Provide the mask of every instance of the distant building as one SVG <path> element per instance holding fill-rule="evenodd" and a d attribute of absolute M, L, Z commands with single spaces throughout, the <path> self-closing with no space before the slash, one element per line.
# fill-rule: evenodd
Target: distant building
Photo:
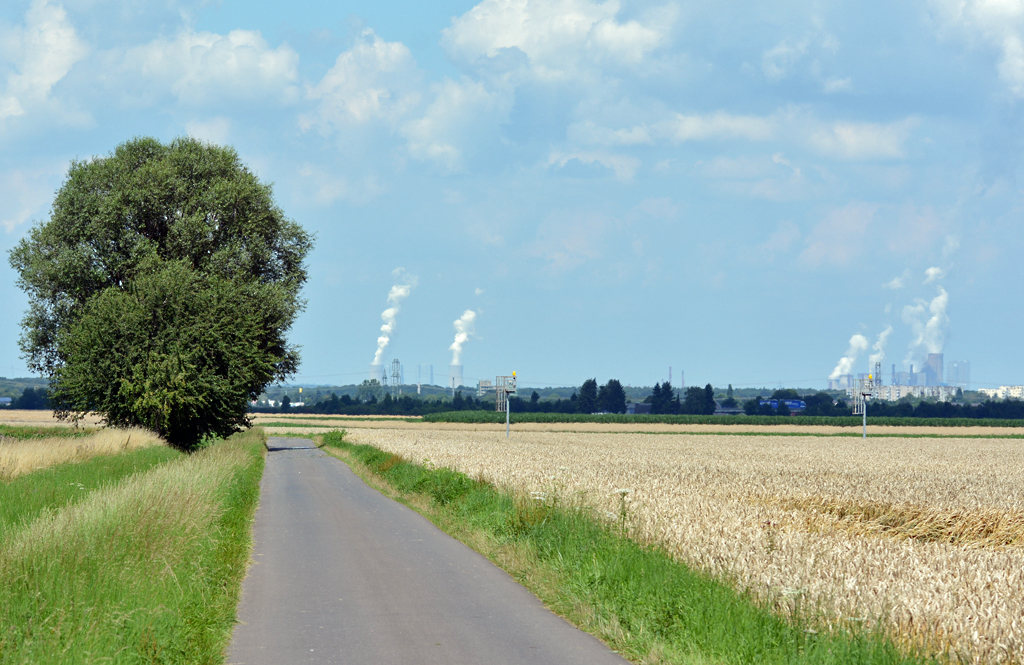
<path fill-rule="evenodd" d="M 996 389 L 979 389 L 978 392 L 994 399 L 1024 399 L 1024 386 L 1001 386 Z"/>
<path fill-rule="evenodd" d="M 10 406 L 12 403 L 12 398 L 8 397 L 0 397 L 0 407 Z"/>
<path fill-rule="evenodd" d="M 651 410 L 651 405 L 644 403 L 628 403 L 627 406 L 627 414 L 650 414 Z"/>
<path fill-rule="evenodd" d="M 830 379 L 828 383 L 828 390 L 846 390 L 854 386 L 854 380 L 852 374 L 845 374 L 837 377 L 837 379 Z"/>
<path fill-rule="evenodd" d="M 943 384 L 944 380 L 944 370 L 943 366 L 944 358 L 942 353 L 933 353 L 928 355 L 923 371 L 925 375 L 926 381 L 925 385 L 934 386 Z"/>
<path fill-rule="evenodd" d="M 947 375 L 947 383 L 964 389 L 968 389 L 970 384 L 970 365 L 969 361 L 951 361 L 949 367 L 949 371 Z"/>

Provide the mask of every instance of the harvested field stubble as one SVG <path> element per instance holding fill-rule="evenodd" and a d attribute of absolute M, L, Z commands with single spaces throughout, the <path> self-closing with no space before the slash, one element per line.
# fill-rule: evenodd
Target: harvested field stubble
<path fill-rule="evenodd" d="M 897 640 L 963 658 L 994 662 L 1024 662 L 1024 446 L 1016 440 L 871 438 L 866 441 L 842 438 L 523 432 L 508 440 L 494 432 L 381 429 L 350 430 L 350 440 L 439 466 L 448 466 L 520 493 L 556 491 L 566 500 L 574 497 L 617 521 L 624 505 L 635 537 L 663 545 L 683 561 L 730 579 L 785 614 L 797 613 L 826 625 L 864 625 L 882 619 Z"/>

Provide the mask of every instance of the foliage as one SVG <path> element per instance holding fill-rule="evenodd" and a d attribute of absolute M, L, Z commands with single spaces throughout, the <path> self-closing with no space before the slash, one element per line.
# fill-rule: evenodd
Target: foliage
<path fill-rule="evenodd" d="M 625 391 L 621 383 L 616 379 L 610 379 L 605 385 L 601 386 L 598 397 L 600 411 L 607 413 L 614 413 L 618 414 L 625 413 L 626 409 L 626 396 Z"/>
<path fill-rule="evenodd" d="M 591 378 L 584 381 L 577 395 L 576 405 L 578 413 L 588 414 L 598 411 L 598 385 L 596 379 Z"/>
<path fill-rule="evenodd" d="M 194 445 L 203 435 L 230 432 L 245 424 L 246 405 L 272 380 L 282 380 L 295 371 L 299 356 L 284 337 L 303 304 L 298 294 L 307 276 L 303 264 L 312 239 L 275 205 L 270 188 L 242 165 L 235 151 L 182 137 L 165 146 L 154 139 L 138 138 L 120 145 L 107 157 L 73 162 L 52 206 L 50 220 L 36 225 L 10 253 L 10 262 L 30 300 L 20 344 L 30 368 L 50 378 L 56 409 L 65 418 L 96 409 L 112 422 L 152 426 L 178 445 Z M 145 327 L 146 335 L 135 334 L 115 321 L 120 314 Z M 202 337 L 200 331 L 223 336 L 230 324 L 243 328 L 230 337 Z M 134 348 L 118 347 L 101 339 L 108 332 Z M 153 288 L 170 300 L 165 304 L 147 292 Z M 229 316 L 223 324 L 215 316 Z"/>
<path fill-rule="evenodd" d="M 262 338 L 289 314 L 289 296 L 285 292 L 199 273 L 179 261 L 156 265 L 151 272 L 139 274 L 127 289 L 105 289 L 83 306 L 76 321 L 57 336 L 65 360 L 55 371 L 51 397 L 60 415 L 89 412 L 103 413 L 108 424 L 119 426 L 140 425 L 154 431 L 179 447 L 192 447 L 206 435 L 226 436 L 248 425 L 247 406 L 274 377 L 282 360 L 281 348 L 266 348 Z"/>

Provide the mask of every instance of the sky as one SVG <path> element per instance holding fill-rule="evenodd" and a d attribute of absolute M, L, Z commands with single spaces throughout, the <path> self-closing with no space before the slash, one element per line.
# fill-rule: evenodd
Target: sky
<path fill-rule="evenodd" d="M 466 385 L 517 371 L 522 386 L 577 385 L 589 377 L 646 386 L 672 377 L 673 384 L 823 387 L 838 369 L 867 373 L 872 358 L 903 372 L 932 353 L 970 362 L 972 388 L 1024 383 L 1023 308 L 1024 0 L 813 2 L 506 0 L 371 3 L 351 2 L 8 0 L 0 6 L 0 311 L 0 376 L 28 376 L 17 342 L 26 303 L 5 255 L 34 224 L 44 222 L 71 160 L 101 157 L 136 135 L 168 140 L 185 135 L 236 148 L 243 162 L 273 187 L 277 204 L 318 239 L 308 261 L 307 307 L 289 334 L 304 358 L 294 382 L 339 385 L 363 381 L 373 360 L 403 362 L 406 381 L 446 383 L 452 354 L 459 353 Z"/>

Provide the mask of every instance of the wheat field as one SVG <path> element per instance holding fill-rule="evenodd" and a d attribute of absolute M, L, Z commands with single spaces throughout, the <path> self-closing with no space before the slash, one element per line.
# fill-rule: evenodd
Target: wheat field
<path fill-rule="evenodd" d="M 167 445 L 155 433 L 139 428 L 121 429 L 109 428 L 84 437 L 51 437 L 20 439 L 0 436 L 0 481 L 9 480 L 20 475 L 61 463 L 85 460 L 97 455 L 111 454 L 156 445 Z"/>
<path fill-rule="evenodd" d="M 613 521 L 624 512 L 636 538 L 663 545 L 679 559 L 726 578 L 786 614 L 797 612 L 825 627 L 881 624 L 901 643 L 960 660 L 999 663 L 1024 663 L 1024 441 L 1006 439 L 852 438 L 548 432 L 517 432 L 507 441 L 503 432 L 387 428 L 383 423 L 374 429 L 350 430 L 349 439 L 403 455 L 413 461 L 448 466 L 517 492 L 581 502 Z"/>

